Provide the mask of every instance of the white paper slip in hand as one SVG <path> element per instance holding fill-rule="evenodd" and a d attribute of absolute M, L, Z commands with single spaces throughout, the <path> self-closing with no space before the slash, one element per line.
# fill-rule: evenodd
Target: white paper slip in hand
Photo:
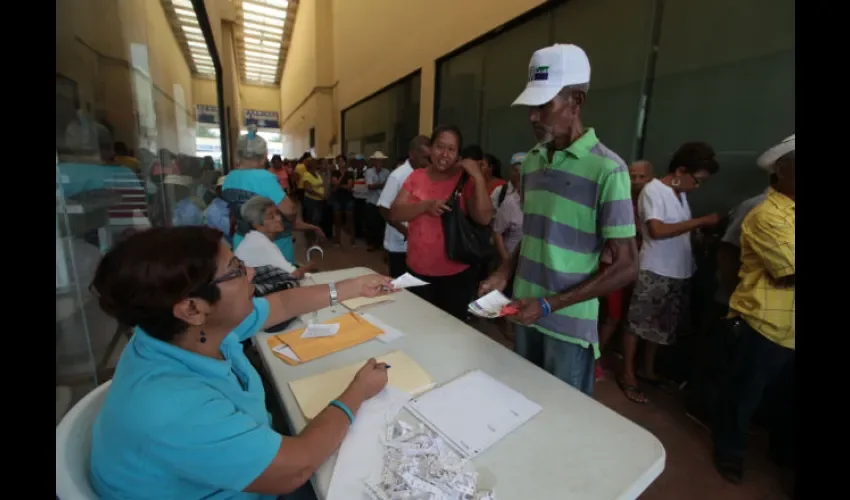
<path fill-rule="evenodd" d="M 307 339 L 312 338 L 320 338 L 333 336 L 338 333 L 340 326 L 337 322 L 333 324 L 310 324 L 301 335 L 301 338 Z"/>
<path fill-rule="evenodd" d="M 409 274 L 410 273 L 406 273 L 391 282 L 394 288 L 399 289 L 412 287 L 419 286 L 428 285 L 428 283 Z"/>
<path fill-rule="evenodd" d="M 300 362 L 300 359 L 288 345 L 282 344 L 273 348 L 273 352 L 274 351 L 296 362 Z"/>
<path fill-rule="evenodd" d="M 499 316 L 503 308 L 512 302 L 503 293 L 497 290 L 492 291 L 469 304 L 469 311 L 476 315 L 490 318 Z"/>

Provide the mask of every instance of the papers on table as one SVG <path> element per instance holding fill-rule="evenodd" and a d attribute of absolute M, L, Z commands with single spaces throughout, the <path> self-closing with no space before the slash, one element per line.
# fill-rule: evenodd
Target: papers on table
<path fill-rule="evenodd" d="M 391 282 L 394 288 L 400 289 L 418 286 L 428 285 L 429 283 L 417 278 L 413 276 L 408 273 L 406 273 Z"/>
<path fill-rule="evenodd" d="M 338 333 L 340 326 L 337 322 L 333 324 L 312 324 L 308 326 L 300 336 L 302 339 L 315 338 L 328 337 L 336 335 Z"/>
<path fill-rule="evenodd" d="M 297 329 L 274 335 L 269 335 L 266 339 L 267 343 L 277 357 L 288 364 L 293 365 L 310 361 L 363 343 L 384 333 L 384 331 L 354 313 L 347 313 L 323 322 L 324 326 L 334 325 L 338 328 L 337 333 L 329 336 L 324 332 L 320 330 L 320 334 L 324 336 L 301 337 L 308 329 L 318 325 L 311 325 L 307 328 Z M 294 354 L 297 360 L 274 349 L 281 345 L 289 347 Z"/>
<path fill-rule="evenodd" d="M 406 406 L 411 413 L 442 436 L 466 458 L 473 458 L 494 444 L 540 412 L 542 408 L 519 393 L 479 370 L 475 370 L 411 400 Z"/>
<path fill-rule="evenodd" d="M 384 334 L 378 336 L 376 339 L 384 343 L 388 343 L 403 337 L 404 333 L 392 327 L 371 314 L 365 313 L 359 315 L 377 327 L 384 331 Z"/>
<path fill-rule="evenodd" d="M 290 347 L 284 344 L 279 344 L 272 348 L 273 352 L 277 353 L 295 362 L 300 363 L 300 360 Z"/>
<path fill-rule="evenodd" d="M 388 422 L 395 416 L 408 400 L 410 396 L 406 393 L 388 385 L 381 393 L 363 403 L 338 452 L 326 500 L 338 500 L 363 499 L 366 492 L 365 480 L 381 475 L 383 466 L 384 452 L 381 437 L 385 430 Z"/>
<path fill-rule="evenodd" d="M 469 312 L 479 317 L 494 318 L 502 316 L 510 312 L 504 311 L 505 307 L 512 302 L 503 293 L 497 290 L 494 290 L 489 293 L 470 303 L 468 307 Z"/>
<path fill-rule="evenodd" d="M 361 297 L 347 300 L 342 302 L 342 305 L 352 311 L 360 309 L 368 306 L 385 302 L 392 302 L 393 300 L 392 296 L 388 295 L 381 296 L 369 298 L 367 297 Z"/>
<path fill-rule="evenodd" d="M 306 419 L 313 419 L 334 399 L 338 397 L 349 385 L 357 372 L 365 364 L 366 358 L 350 365 L 289 382 L 290 388 Z M 401 351 L 396 351 L 382 356 L 376 356 L 377 361 L 389 364 L 388 375 L 388 386 L 403 391 L 411 396 L 420 394 L 434 386 L 433 380 L 427 372 L 414 360 Z"/>

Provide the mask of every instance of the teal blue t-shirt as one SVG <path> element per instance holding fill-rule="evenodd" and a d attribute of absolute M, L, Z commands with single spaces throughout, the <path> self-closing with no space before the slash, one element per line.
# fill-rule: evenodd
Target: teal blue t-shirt
<path fill-rule="evenodd" d="M 282 437 L 272 429 L 261 378 L 244 353 L 240 342 L 256 334 L 269 316 L 269 306 L 266 299 L 254 298 L 254 311 L 222 341 L 221 350 L 225 360 L 215 360 L 155 339 L 138 327 L 122 354 L 103 407 L 93 426 L 91 461 L 91 479 L 94 489 L 102 498 L 174 500 L 212 499 L 217 500 L 267 500 L 277 497 L 241 492 L 267 468 L 277 453 Z"/>
<path fill-rule="evenodd" d="M 234 170 L 228 174 L 222 187 L 222 196 L 228 204 L 240 206 L 250 198 L 256 196 L 262 196 L 269 199 L 276 205 L 280 204 L 286 197 L 285 191 L 281 188 L 278 178 L 272 173 L 262 169 L 246 169 L 244 170 Z M 275 239 L 275 243 L 289 262 L 295 262 L 294 249 L 291 232 L 290 223 L 284 218 L 285 229 L 283 234 Z M 233 249 L 235 250 L 241 242 L 244 236 L 240 234 L 235 234 L 233 240 Z"/>

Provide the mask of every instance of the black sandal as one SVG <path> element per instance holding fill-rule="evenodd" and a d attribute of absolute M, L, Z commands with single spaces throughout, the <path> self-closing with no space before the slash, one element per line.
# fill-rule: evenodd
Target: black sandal
<path fill-rule="evenodd" d="M 637 404 L 645 404 L 649 402 L 648 398 L 645 395 L 638 387 L 626 384 L 622 378 L 618 376 L 617 381 L 618 386 L 620 387 L 627 399 Z"/>

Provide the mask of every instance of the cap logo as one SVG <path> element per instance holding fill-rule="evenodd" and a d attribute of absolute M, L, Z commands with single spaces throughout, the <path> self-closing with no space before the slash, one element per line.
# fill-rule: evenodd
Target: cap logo
<path fill-rule="evenodd" d="M 529 70 L 529 81 L 547 81 L 549 77 L 549 66 L 532 66 Z"/>

